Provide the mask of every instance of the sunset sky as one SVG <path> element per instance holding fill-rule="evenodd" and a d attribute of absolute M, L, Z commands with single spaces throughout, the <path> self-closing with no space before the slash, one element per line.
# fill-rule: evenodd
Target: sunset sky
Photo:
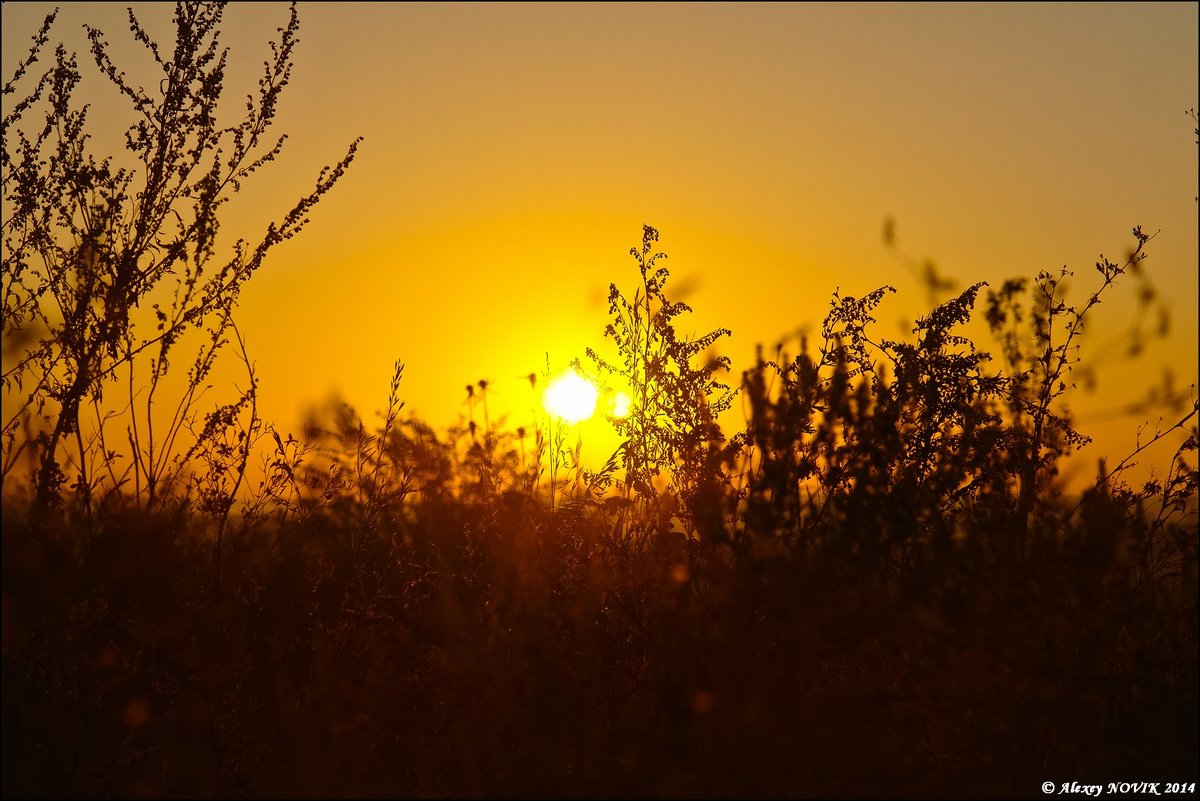
<path fill-rule="evenodd" d="M 1098 254 L 1122 261 L 1135 224 L 1156 232 L 1146 266 L 1171 312 L 1170 338 L 1156 342 L 1136 362 L 1110 357 L 1097 392 L 1074 401 L 1082 430 L 1100 436 L 1091 457 L 1127 454 L 1140 419 L 1107 413 L 1141 397 L 1169 366 L 1182 387 L 1197 381 L 1197 142 L 1187 110 L 1200 104 L 1196 3 L 1062 4 L 461 4 L 301 3 L 296 68 L 277 125 L 291 136 L 283 157 L 246 187 L 225 218 L 229 234 L 252 235 L 283 214 L 357 135 L 366 139 L 346 179 L 319 205 L 306 232 L 279 249 L 243 295 L 241 325 L 262 380 L 263 413 L 294 431 L 303 409 L 339 392 L 368 418 L 385 403 L 393 360 L 407 363 L 402 390 L 410 411 L 440 427 L 467 413 L 465 385 L 488 379 L 493 418 L 507 410 L 513 427 L 529 422 L 529 373 L 543 371 L 547 352 L 556 372 L 602 341 L 609 281 L 632 294 L 639 276 L 627 250 L 639 242 L 643 222 L 660 228 L 674 287 L 695 309 L 679 326 L 699 336 L 720 325 L 733 329 L 723 348 L 739 372 L 751 364 L 757 342 L 770 346 L 799 330 L 817 331 L 834 288 L 857 296 L 888 282 L 900 290 L 878 310 L 880 335 L 897 337 L 928 301 L 919 278 L 881 237 L 885 219 L 893 218 L 900 250 L 966 285 L 1068 267 L 1077 272 L 1070 299 L 1081 303 L 1095 286 Z M 288 21 L 286 4 L 237 3 L 226 11 L 223 40 L 232 50 L 226 90 L 231 112 L 252 90 L 271 35 Z M 134 81 L 149 64 L 132 46 L 122 4 L 65 4 L 52 33 L 90 65 L 82 23 L 100 27 Z M 3 4 L 3 67 L 7 79 L 51 4 Z M 1123 297 L 1103 303 L 1085 341 L 1084 360 L 1125 328 L 1134 311 L 1132 281 Z M 114 89 L 97 78 L 84 85 L 101 130 L 126 111 Z M 170 4 L 138 4 L 134 10 L 160 42 L 170 38 Z"/>

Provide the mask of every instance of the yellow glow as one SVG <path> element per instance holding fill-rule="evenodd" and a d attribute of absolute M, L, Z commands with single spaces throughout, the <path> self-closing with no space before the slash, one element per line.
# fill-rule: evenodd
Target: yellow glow
<path fill-rule="evenodd" d="M 571 371 L 560 376 L 550 383 L 544 394 L 543 403 L 546 410 L 555 416 L 573 424 L 591 417 L 594 412 L 598 397 L 598 389 L 575 372 Z"/>
<path fill-rule="evenodd" d="M 917 4 L 883 4 L 867 15 L 846 13 L 837 3 L 715 4 L 355 4 L 311 3 L 300 6 L 301 40 L 275 132 L 291 134 L 280 160 L 258 173 L 223 211 L 219 261 L 237 237 L 255 238 L 360 134 L 367 140 L 343 182 L 325 196 L 302 235 L 279 245 L 239 298 L 239 325 L 257 365 L 259 414 L 286 431 L 302 432 L 305 409 L 337 394 L 373 421 L 397 356 L 409 365 L 401 389 L 407 411 L 440 431 L 464 413 L 462 387 L 490 375 L 489 418 L 531 427 L 546 385 L 515 378 L 541 370 L 549 334 L 559 358 L 581 357 L 588 346 L 604 348 L 609 282 L 631 297 L 641 282 L 627 254 L 646 222 L 659 228 L 672 275 L 666 294 L 696 309 L 677 320 L 684 335 L 730 327 L 719 348 L 732 359 L 733 379 L 782 338 L 794 355 L 797 332 L 819 332 L 834 287 L 858 296 L 886 283 L 898 288 L 878 309 L 877 336 L 910 335 L 913 320 L 975 281 L 1002 282 L 1054 264 L 1077 271 L 1067 303 L 1086 303 L 1096 254 L 1120 255 L 1133 224 L 1164 232 L 1149 245 L 1148 279 L 1172 307 L 1167 337 L 1147 340 L 1139 362 L 1108 357 L 1097 369 L 1097 391 L 1073 400 L 1081 431 L 1097 440 L 1080 453 L 1080 481 L 1091 480 L 1101 456 L 1113 465 L 1135 448 L 1141 417 L 1111 413 L 1142 403 L 1151 379 L 1171 367 L 1176 388 L 1197 382 L 1196 144 L 1185 108 L 1195 103 L 1197 4 L 950 4 L 936 13 Z M 84 22 L 105 31 L 116 63 L 132 82 L 153 86 L 162 77 L 129 30 L 122 3 L 2 3 L 3 73 L 11 77 L 46 13 L 61 4 L 50 40 L 88 53 Z M 234 3 L 222 17 L 222 42 L 231 46 L 225 99 L 254 90 L 261 52 L 288 11 Z M 97 153 L 125 153 L 123 132 L 137 117 L 85 63 L 77 101 L 90 103 Z M 1081 352 L 1085 364 L 1139 312 L 1132 280 L 1101 305 Z M 629 125 L 627 87 L 657 84 L 655 126 Z M 174 39 L 168 4 L 137 4 L 159 46 Z M 1129 62 L 1153 89 L 1154 120 L 1118 112 L 1136 101 Z M 926 256 L 960 286 L 933 299 L 920 275 Z M 236 357 L 225 362 L 213 393 L 228 393 L 243 374 Z M 1112 153 L 1139 152 L 1137 191 L 1104 193 L 1102 187 L 1129 186 L 1129 164 Z M 888 148 L 860 112 L 866 107 L 889 119 Z M 597 440 L 612 427 L 596 418 L 585 459 L 606 457 Z M 740 400 L 720 421 L 728 437 L 746 424 Z M 295 326 L 295 309 L 316 306 L 323 324 Z M 620 419 L 616 394 L 603 396 L 597 417 Z M 621 30 L 623 46 L 645 57 L 621 59 L 610 38 Z M 993 350 L 986 326 L 968 332 L 984 350 Z M 895 218 L 894 247 L 880 236 L 885 216 Z M 664 44 L 661 33 L 683 25 L 690 33 Z M 779 86 L 796 87 L 796 102 L 779 103 Z M 415 74 L 423 79 L 379 82 L 370 76 Z M 830 73 L 848 49 L 863 56 Z M 1003 56 L 1016 50 L 1030 56 L 1011 66 Z M 940 43 L 913 55 L 909 41 Z M 811 47 L 793 47 L 802 31 Z"/>
<path fill-rule="evenodd" d="M 629 415 L 632 400 L 627 393 L 619 391 L 613 394 L 611 402 L 611 409 L 610 416 L 617 418 L 623 418 Z"/>

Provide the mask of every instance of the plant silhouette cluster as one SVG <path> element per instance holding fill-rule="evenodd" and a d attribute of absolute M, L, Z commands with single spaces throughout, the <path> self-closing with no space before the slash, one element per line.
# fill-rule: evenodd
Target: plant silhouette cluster
<path fill-rule="evenodd" d="M 249 178 L 276 159 L 287 138 L 271 134 L 281 95 L 289 81 L 299 22 L 295 5 L 260 79 L 257 96 L 247 96 L 244 116 L 233 125 L 221 125 L 219 112 L 228 51 L 219 46 L 220 3 L 182 3 L 175 12 L 177 39 L 172 54 L 161 52 L 130 9 L 130 32 L 152 57 L 164 77 L 151 91 L 131 83 L 112 61 L 103 32 L 87 27 L 95 67 L 132 109 L 121 156 L 96 156 L 89 145 L 88 106 L 79 106 L 73 94 L 82 77 L 75 54 L 58 45 L 52 65 L 3 117 L 3 304 L 6 341 L 17 343 L 11 361 L 6 347 L 3 386 L 7 408 L 2 428 L 6 480 L 24 457 L 34 464 L 36 505 L 42 511 L 58 500 L 69 469 L 77 474 L 71 488 L 87 514 L 121 492 L 153 510 L 189 481 L 190 461 L 202 451 L 218 474 L 246 466 L 246 435 L 232 453 L 223 440 L 249 416 L 255 400 L 254 375 L 236 400 L 204 414 L 200 402 L 217 358 L 236 334 L 233 312 L 242 289 L 276 246 L 296 235 L 308 222 L 307 214 L 340 179 L 356 155 L 357 140 L 338 164 L 321 172 L 315 187 L 254 243 L 239 239 L 224 256 L 218 250 L 221 209 Z M 57 11 L 47 16 L 28 55 L 2 91 L 7 98 L 42 56 Z M 172 399 L 162 398 L 173 363 L 183 360 L 188 372 Z M 44 125 L 27 124 L 26 115 L 45 103 Z M 154 409 L 172 401 L 175 410 L 164 419 Z M 128 444 L 121 464 L 118 449 Z"/>
<path fill-rule="evenodd" d="M 258 417 L 254 367 L 233 321 L 237 295 L 275 244 L 294 234 L 353 159 L 354 147 L 260 243 L 215 256 L 220 204 L 283 145 L 263 139 L 288 76 L 298 22 L 294 9 L 243 122 L 223 128 L 213 120 L 225 56 L 216 43 L 219 5 L 179 4 L 175 54 L 163 56 L 130 13 L 131 30 L 166 71 L 158 96 L 131 85 L 109 60 L 102 35 L 89 30 L 96 64 L 140 115 L 126 137 L 134 168 L 90 156 L 70 95 L 78 70 L 66 51 L 4 117 L 4 303 L 5 353 L 3 787 L 5 796 L 1036 796 L 1045 780 L 1196 782 L 1198 767 L 1196 400 L 1144 435 L 1136 451 L 1079 492 L 1064 489 L 1060 466 L 1087 441 L 1068 412 L 1087 319 L 1143 261 L 1150 236 L 1135 228 L 1129 258 L 1096 264 L 1095 289 L 1081 306 L 1067 301 L 1063 272 L 968 288 L 919 317 L 907 339 L 879 337 L 876 318 L 894 288 L 833 295 L 818 337 L 759 357 L 732 387 L 729 360 L 715 352 L 727 329 L 688 339 L 675 328 L 687 305 L 670 299 L 656 229 L 644 226 L 632 299 L 612 285 L 605 341 L 615 355 L 588 350 L 594 381 L 629 389 L 630 414 L 613 420 L 622 445 L 599 471 L 586 470 L 551 421 L 511 431 L 488 415 L 486 380 L 468 387 L 469 420 L 442 432 L 403 412 L 403 363 L 397 360 L 381 420 L 370 424 L 345 403 L 315 410 L 298 437 Z M 202 340 L 166 429 L 155 428 L 154 398 L 186 333 Z M 234 342 L 248 388 L 206 414 L 198 406 L 217 354 Z M 1171 443 L 1175 451 L 1148 481 L 1132 480 L 1146 447 Z M 998 358 L 963 332 L 981 306 Z M 740 392 L 748 412 L 742 428 L 727 434 L 717 422 Z M 27 136 L 17 122 L 44 100 L 49 124 Z M 49 18 L 6 96 L 48 42 Z"/>

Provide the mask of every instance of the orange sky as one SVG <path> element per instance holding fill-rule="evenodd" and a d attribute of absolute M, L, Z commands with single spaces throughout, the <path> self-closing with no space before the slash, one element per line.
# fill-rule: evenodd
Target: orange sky
<path fill-rule="evenodd" d="M 358 159 L 300 237 L 280 248 L 242 297 L 242 326 L 262 379 L 264 413 L 293 431 L 302 408 L 338 390 L 368 417 L 385 402 L 392 360 L 407 362 L 402 392 L 411 411 L 441 427 L 466 412 L 464 385 L 488 378 L 496 413 L 529 409 L 527 373 L 543 369 L 547 351 L 556 369 L 601 342 L 608 282 L 633 290 L 638 275 L 629 255 L 645 222 L 659 227 L 674 281 L 696 310 L 680 326 L 699 335 L 721 325 L 734 330 L 724 347 L 738 371 L 750 365 L 756 344 L 820 323 L 834 287 L 856 296 L 887 282 L 900 290 L 880 310 L 880 330 L 890 337 L 923 309 L 926 291 L 880 238 L 884 219 L 893 216 L 902 249 L 968 284 L 1069 266 L 1078 272 L 1075 300 L 1084 300 L 1099 253 L 1121 259 L 1135 223 L 1157 231 L 1146 265 L 1172 309 L 1173 328 L 1137 362 L 1111 360 L 1098 392 L 1074 401 L 1083 431 L 1100 435 L 1090 457 L 1129 452 L 1138 420 L 1101 414 L 1139 397 L 1168 365 L 1182 386 L 1197 381 L 1197 143 L 1186 109 L 1198 105 L 1197 4 L 868 4 L 463 4 L 300 3 L 301 40 L 278 126 L 290 134 L 289 150 L 229 207 L 228 233 L 252 234 L 283 213 L 356 135 L 366 137 Z M 285 4 L 238 4 L 226 10 L 223 41 L 232 48 L 227 91 L 232 110 L 252 87 L 270 35 L 288 19 Z M 122 4 L 65 4 L 53 34 L 88 59 L 81 22 L 101 27 L 132 76 L 147 65 L 131 48 Z M 9 76 L 49 4 L 3 4 L 3 68 Z M 1099 308 L 1082 356 L 1124 325 L 1133 303 L 1108 301 Z M 168 39 L 170 5 L 135 6 L 148 29 Z M 90 82 L 98 124 L 112 123 L 112 88 Z"/>

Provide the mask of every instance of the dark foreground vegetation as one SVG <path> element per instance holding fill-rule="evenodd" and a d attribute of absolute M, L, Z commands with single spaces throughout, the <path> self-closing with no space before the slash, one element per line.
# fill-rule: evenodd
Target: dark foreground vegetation
<path fill-rule="evenodd" d="M 471 388 L 472 414 L 462 427 L 441 433 L 402 413 L 402 364 L 397 362 L 386 413 L 376 424 L 336 407 L 294 439 L 258 418 L 252 362 L 241 349 L 248 387 L 229 403 L 205 410 L 197 390 L 226 344 L 242 345 L 231 320 L 239 286 L 350 164 L 354 149 L 257 249 L 239 243 L 227 270 L 215 265 L 212 245 L 221 193 L 247 175 L 285 82 L 294 16 L 243 128 L 207 129 L 217 58 L 203 58 L 221 9 L 181 4 L 175 82 L 128 147 L 152 179 L 135 197 L 116 170 L 59 148 L 51 181 L 38 173 L 37 146 L 11 147 L 20 113 L 5 112 L 5 320 L 6 339 L 33 330 L 5 360 L 3 580 L 3 795 L 8 796 L 705 796 L 1040 797 L 1042 784 L 1198 780 L 1196 398 L 1142 440 L 1174 445 L 1152 479 L 1132 479 L 1139 455 L 1101 468 L 1091 487 L 1065 493 L 1058 469 L 1086 441 L 1066 412 L 1086 318 L 1096 304 L 1141 273 L 1149 236 L 1136 229 L 1128 258 L 1097 263 L 1086 301 L 1070 305 L 1059 273 L 969 289 L 930 310 L 904 342 L 877 337 L 873 317 L 891 289 L 833 298 L 819 336 L 753 364 L 733 389 L 722 384 L 730 364 L 713 354 L 725 330 L 689 341 L 673 325 L 688 308 L 669 299 L 656 230 L 644 227 L 633 297 L 611 288 L 607 349 L 578 366 L 598 383 L 629 392 L 630 415 L 614 420 L 623 445 L 598 472 L 578 466 L 556 421 L 510 432 L 486 418 L 486 383 Z M 148 402 L 188 332 L 201 334 L 177 414 L 152 438 Z M 46 82 L 52 114 L 68 115 L 72 61 L 60 52 Z M 751 413 L 742 430 L 727 434 L 714 421 L 740 391 Z M 974 314 L 991 330 L 990 357 L 963 333 Z M 243 147 L 242 161 L 200 159 L 219 140 Z M 83 181 L 92 205 L 62 201 Z M 150 307 L 158 282 L 177 289 Z M 175 126 L 153 115 L 187 112 Z"/>
<path fill-rule="evenodd" d="M 1035 405 L 1042 382 L 1034 366 L 1008 380 L 980 373 L 977 353 L 949 330 L 967 311 L 974 288 L 921 321 L 917 344 L 879 343 L 895 360 L 891 378 L 869 368 L 867 311 L 881 296 L 835 300 L 818 353 L 754 367 L 744 378 L 754 413 L 745 432 L 726 442 L 697 415 L 639 416 L 648 398 L 637 392 L 624 446 L 608 473 L 591 474 L 561 463 L 552 512 L 545 467 L 521 467 L 516 434 L 468 428 L 442 436 L 394 413 L 372 434 L 346 409 L 305 443 L 280 438 L 267 477 L 233 519 L 186 490 L 154 504 L 116 492 L 89 512 L 68 496 L 38 516 L 10 497 L 4 517 L 4 779 L 6 795 L 334 795 L 1029 796 L 1046 780 L 1194 780 L 1197 772 L 1197 629 L 1195 471 L 1181 457 L 1196 441 L 1191 434 L 1163 479 L 1133 489 L 1111 474 L 1069 500 L 1054 492 L 1053 465 L 1071 440 L 1065 422 Z M 1033 441 L 1036 420 L 1058 433 Z M 684 355 L 673 340 L 659 354 Z"/>

